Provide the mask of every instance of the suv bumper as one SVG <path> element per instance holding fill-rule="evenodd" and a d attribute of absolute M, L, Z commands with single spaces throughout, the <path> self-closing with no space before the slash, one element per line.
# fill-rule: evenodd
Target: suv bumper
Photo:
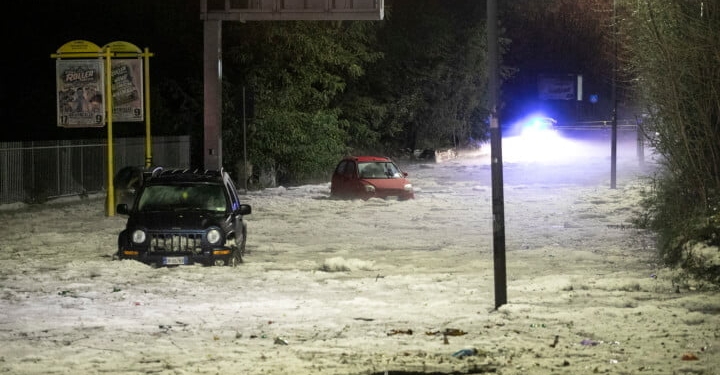
<path fill-rule="evenodd" d="M 233 249 L 226 247 L 220 247 L 204 251 L 200 253 L 174 252 L 151 252 L 129 248 L 119 250 L 118 255 L 119 260 L 126 259 L 139 261 L 146 264 L 159 267 L 166 266 L 171 266 L 201 264 L 206 266 L 219 265 L 228 265 L 233 255 Z"/>

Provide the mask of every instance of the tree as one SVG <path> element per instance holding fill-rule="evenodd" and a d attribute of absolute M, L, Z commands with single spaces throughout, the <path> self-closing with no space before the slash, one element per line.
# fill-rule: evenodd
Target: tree
<path fill-rule="evenodd" d="M 286 181 L 298 181 L 328 176 L 329 169 L 346 150 L 347 121 L 340 118 L 340 109 L 333 105 L 334 99 L 344 91 L 348 81 L 364 74 L 364 65 L 380 56 L 368 47 L 369 29 L 360 22 L 334 22 L 289 21 L 235 24 L 228 28 L 225 38 L 226 76 L 226 104 L 237 106 L 240 86 L 251 88 L 254 97 L 255 113 L 247 139 L 249 158 L 253 165 L 261 169 L 278 173 L 280 178 Z M 224 125 L 227 142 L 236 151 L 239 138 L 237 119 L 230 117 Z M 226 154 L 231 161 L 239 162 L 239 155 L 232 151 Z"/>
<path fill-rule="evenodd" d="M 692 256 L 692 246 L 697 243 L 706 243 L 713 246 L 720 246 L 720 40 L 720 7 L 717 2 L 687 0 L 671 2 L 655 0 L 626 2 L 627 12 L 621 23 L 629 53 L 625 66 L 636 79 L 637 93 L 647 105 L 650 120 L 646 127 L 654 135 L 654 146 L 662 157 L 663 169 L 656 182 L 656 190 L 646 203 L 650 227 L 659 233 L 659 250 L 669 264 L 680 264 L 701 277 L 720 284 L 720 266 L 701 257 Z"/>
<path fill-rule="evenodd" d="M 378 31 L 378 47 L 385 57 L 370 67 L 362 89 L 373 92 L 376 102 L 383 106 L 383 111 L 375 120 L 375 130 L 382 147 L 386 149 L 403 148 L 431 148 L 464 145 L 472 137 L 485 139 L 486 98 L 484 13 L 484 4 L 464 1 L 418 1 L 397 0 L 388 2 L 388 17 Z"/>

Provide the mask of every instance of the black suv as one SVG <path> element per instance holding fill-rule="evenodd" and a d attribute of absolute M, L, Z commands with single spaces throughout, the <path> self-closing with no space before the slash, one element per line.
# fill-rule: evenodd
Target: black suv
<path fill-rule="evenodd" d="M 156 168 L 143 174 L 143 180 L 132 205 L 118 204 L 117 213 L 129 216 L 126 227 L 119 235 L 117 258 L 137 260 L 155 266 L 169 266 L 193 264 L 237 266 L 242 260 L 245 250 L 247 230 L 243 215 L 251 214 L 251 206 L 240 202 L 236 188 L 228 174 L 222 170 L 189 170 Z"/>

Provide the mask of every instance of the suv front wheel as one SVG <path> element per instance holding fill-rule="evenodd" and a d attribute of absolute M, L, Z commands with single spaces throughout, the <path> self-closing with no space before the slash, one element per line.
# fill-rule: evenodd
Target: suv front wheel
<path fill-rule="evenodd" d="M 230 267 L 236 267 L 241 264 L 244 263 L 243 258 L 245 255 L 245 239 L 246 237 L 244 232 L 243 234 L 241 243 L 238 245 L 235 238 L 228 240 L 228 245 L 231 247 L 232 251 L 231 255 L 226 265 Z M 243 233 L 245 230 L 243 227 Z"/>
<path fill-rule="evenodd" d="M 232 248 L 233 250 L 229 259 L 228 258 L 227 266 L 232 267 L 236 267 L 241 264 L 243 263 L 242 255 L 240 250 L 237 246 L 233 246 Z"/>

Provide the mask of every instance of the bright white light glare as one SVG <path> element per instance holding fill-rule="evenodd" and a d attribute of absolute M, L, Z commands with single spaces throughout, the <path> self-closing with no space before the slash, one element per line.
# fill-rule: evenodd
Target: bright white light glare
<path fill-rule="evenodd" d="M 582 154 L 583 148 L 575 141 L 562 137 L 556 128 L 557 121 L 540 113 L 534 113 L 517 122 L 511 126 L 511 136 L 503 137 L 503 160 L 507 162 L 518 163 L 538 162 L 545 163 L 562 163 L 566 161 L 572 161 Z"/>
<path fill-rule="evenodd" d="M 524 117 L 507 127 L 509 131 L 508 135 L 516 135 L 525 132 L 532 132 L 544 129 L 551 129 L 557 124 L 556 120 L 548 116 L 541 112 L 534 112 Z"/>
<path fill-rule="evenodd" d="M 524 132 L 518 136 L 503 138 L 503 160 L 507 162 L 522 163 L 534 162 L 545 163 L 572 163 L 585 156 L 588 150 L 580 142 L 570 139 L 562 137 L 557 131 L 551 130 L 535 130 Z"/>
<path fill-rule="evenodd" d="M 534 136 L 543 137 L 547 135 L 555 132 L 555 126 L 557 121 L 549 117 L 536 116 L 529 119 L 522 124 L 522 128 L 521 133 L 525 136 Z"/>

